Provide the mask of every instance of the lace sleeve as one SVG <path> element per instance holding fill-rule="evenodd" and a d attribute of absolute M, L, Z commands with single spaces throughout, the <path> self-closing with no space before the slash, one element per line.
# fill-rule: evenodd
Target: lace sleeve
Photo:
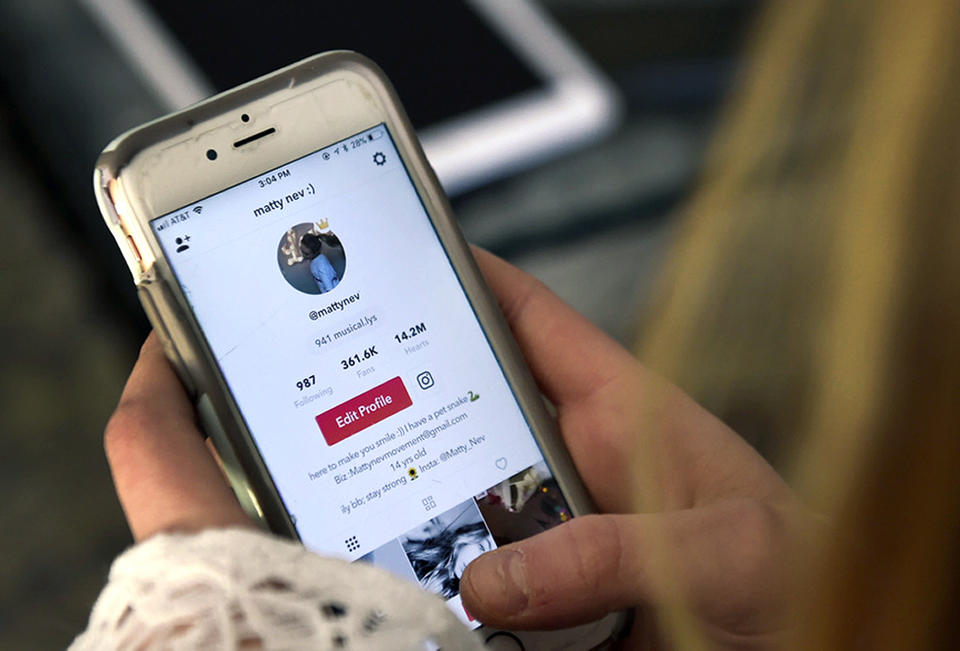
<path fill-rule="evenodd" d="M 376 567 L 317 556 L 295 543 L 250 530 L 228 529 L 189 534 L 160 534 L 128 550 L 113 562 L 107 584 L 93 607 L 88 627 L 71 645 L 73 651 L 97 649 L 331 649 L 368 650 L 481 649 L 480 643 L 439 599 Z"/>

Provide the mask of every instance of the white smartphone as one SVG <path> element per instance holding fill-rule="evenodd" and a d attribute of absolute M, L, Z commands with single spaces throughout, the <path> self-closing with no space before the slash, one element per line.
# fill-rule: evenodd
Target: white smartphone
<path fill-rule="evenodd" d="M 447 202 L 388 81 L 374 64 L 353 52 L 334 52 L 315 56 L 122 135 L 101 154 L 95 173 L 95 189 L 104 217 L 130 267 L 143 306 L 180 377 L 196 401 L 199 420 L 215 444 L 240 503 L 270 530 L 298 539 L 317 553 L 377 564 L 441 596 L 466 624 L 496 648 L 596 648 L 624 629 L 627 616 L 621 612 L 589 625 L 553 632 L 503 632 L 482 627 L 459 602 L 459 578 L 466 564 L 482 552 L 536 533 L 591 510 L 590 502 L 516 345 L 456 225 Z"/>

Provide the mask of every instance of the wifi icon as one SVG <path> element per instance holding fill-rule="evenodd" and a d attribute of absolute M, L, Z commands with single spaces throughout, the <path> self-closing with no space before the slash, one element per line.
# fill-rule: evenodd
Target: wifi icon
<path fill-rule="evenodd" d="M 198 205 L 192 209 L 194 213 L 198 214 L 198 215 L 202 213 L 202 206 L 200 206 Z"/>

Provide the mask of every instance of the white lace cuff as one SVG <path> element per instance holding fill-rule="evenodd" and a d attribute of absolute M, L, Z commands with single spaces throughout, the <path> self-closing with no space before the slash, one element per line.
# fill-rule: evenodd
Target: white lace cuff
<path fill-rule="evenodd" d="M 94 606 L 87 630 L 74 641 L 71 650 L 108 649 L 334 649 L 367 650 L 482 649 L 480 643 L 439 599 L 381 569 L 366 564 L 321 557 L 292 542 L 247 529 L 228 529 L 189 534 L 160 534 L 128 550 L 113 562 L 108 582 Z"/>

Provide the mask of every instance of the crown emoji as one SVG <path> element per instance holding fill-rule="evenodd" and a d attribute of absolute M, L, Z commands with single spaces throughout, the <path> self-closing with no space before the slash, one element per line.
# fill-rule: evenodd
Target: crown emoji
<path fill-rule="evenodd" d="M 319 222 L 315 223 L 318 230 L 322 230 L 327 229 L 329 225 L 327 219 L 324 219 Z"/>

